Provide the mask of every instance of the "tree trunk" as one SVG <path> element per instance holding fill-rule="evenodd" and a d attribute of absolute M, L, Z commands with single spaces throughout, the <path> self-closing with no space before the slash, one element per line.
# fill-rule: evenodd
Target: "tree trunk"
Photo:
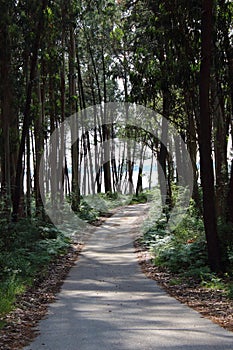
<path fill-rule="evenodd" d="M 27 152 L 26 156 L 27 172 L 26 177 L 27 185 L 26 198 L 27 216 L 30 217 L 31 217 L 31 160 L 31 155 L 30 138 L 30 130 L 28 130 L 27 141 Z"/>
<path fill-rule="evenodd" d="M 209 263 L 212 271 L 219 271 L 221 266 L 220 259 L 220 253 L 218 236 L 217 231 L 216 212 L 215 205 L 214 179 L 211 140 L 212 142 L 211 131 L 211 122 L 209 101 L 210 79 L 211 57 L 212 42 L 213 18 L 213 0 L 203 0 L 202 5 L 201 47 L 200 85 L 200 122 L 199 139 L 200 159 L 201 181 L 203 192 L 203 209 L 204 223 L 207 242 Z"/>
<path fill-rule="evenodd" d="M 2 193 L 4 196 L 4 216 L 10 219 L 11 203 L 11 186 L 12 188 L 11 179 L 11 160 L 10 137 L 10 129 L 13 117 L 12 89 L 11 74 L 11 63 L 10 40 L 8 24 L 5 22 L 2 26 L 2 30 L 0 30 L 0 59 L 1 89 L 1 129 L 2 127 L 1 143 L 3 147 L 3 151 L 1 155 L 2 159 Z M 0 10 L 4 12 L 0 15 L 7 18 L 8 14 L 8 9 L 6 5 Z"/>
<path fill-rule="evenodd" d="M 40 84 L 38 84 L 37 89 L 37 98 L 38 109 L 37 114 L 34 119 L 35 142 L 35 172 L 34 179 L 35 193 L 36 215 L 43 218 L 43 208 L 42 195 L 39 184 L 40 167 L 41 155 L 43 154 L 44 148 L 43 128 L 44 114 L 44 97 L 43 88 L 40 87 Z M 39 76 L 39 71 L 38 74 Z"/>
<path fill-rule="evenodd" d="M 71 132 L 72 146 L 71 150 L 72 164 L 72 203 L 71 207 L 74 212 L 78 212 L 80 204 L 80 182 L 79 165 L 80 161 L 79 152 L 79 139 L 76 139 L 78 134 L 79 127 L 78 122 L 76 117 L 75 119 L 75 125 L 71 125 Z M 71 115 L 77 112 L 76 93 L 76 80 L 75 76 L 76 72 L 75 70 L 76 52 L 76 45 L 75 41 L 74 28 L 71 22 L 70 29 L 70 36 L 69 59 L 69 95 L 70 111 Z"/>
<path fill-rule="evenodd" d="M 226 52 L 228 71 L 228 77 L 229 91 L 231 107 L 231 115 L 233 115 L 233 48 L 231 44 L 230 39 L 231 32 L 228 28 L 228 26 L 226 22 L 226 17 L 222 15 L 222 25 L 221 27 L 223 31 L 224 41 L 224 48 Z M 231 168 L 230 181 L 228 182 L 227 207 L 226 211 L 227 217 L 227 221 L 229 221 L 233 224 L 233 160 L 232 160 L 231 164 Z M 230 3 L 228 5 L 228 1 L 224 0 L 220 0 L 219 3 L 220 8 L 222 9 L 223 13 L 226 12 L 226 9 Z M 231 128 L 232 148 L 233 146 L 233 124 L 231 121 Z"/>
<path fill-rule="evenodd" d="M 27 90 L 25 106 L 23 124 L 21 137 L 18 155 L 16 172 L 15 185 L 15 189 L 13 197 L 13 210 L 12 217 L 14 221 L 17 221 L 17 216 L 18 216 L 20 200 L 21 190 L 21 184 L 23 173 L 23 157 L 25 150 L 25 142 L 27 137 L 28 131 L 32 122 L 31 113 L 31 104 L 33 85 L 35 78 L 38 56 L 39 48 L 44 25 L 44 16 L 45 10 L 47 6 L 48 0 L 43 0 L 41 5 L 38 24 L 36 29 L 34 45 L 33 46 L 31 59 L 30 72 L 30 79 L 28 83 Z"/>
<path fill-rule="evenodd" d="M 164 211 L 167 211 L 171 206 L 172 199 L 171 199 L 169 191 L 168 182 L 167 164 L 168 158 L 168 154 L 167 150 L 168 144 L 168 121 L 169 113 L 170 95 L 169 91 L 166 89 L 167 90 L 163 90 L 163 110 L 162 129 L 160 147 L 160 149 L 158 153 L 158 161 L 160 166 L 158 168 L 158 177 L 160 188 L 160 189 L 162 204 Z"/>
<path fill-rule="evenodd" d="M 227 150 L 227 136 L 229 127 L 228 123 L 226 119 L 224 108 L 223 94 L 218 85 L 216 80 L 213 76 L 211 87 L 212 97 L 213 115 L 214 137 L 215 166 L 216 186 L 216 213 L 218 218 L 221 218 L 224 222 L 226 219 L 226 205 L 227 193 L 228 173 Z"/>
<path fill-rule="evenodd" d="M 137 196 L 142 192 L 143 188 L 142 180 L 143 172 L 144 155 L 145 147 L 143 144 L 141 147 L 140 158 L 140 160 L 138 176 L 136 188 L 136 196 Z"/>
<path fill-rule="evenodd" d="M 231 166 L 231 173 L 229 185 L 228 197 L 227 198 L 227 220 L 233 224 L 233 161 L 232 159 Z"/>
<path fill-rule="evenodd" d="M 102 46 L 102 53 L 101 51 L 102 56 L 103 76 L 104 99 L 104 119 L 102 128 L 103 132 L 103 140 L 104 146 L 103 144 L 104 156 L 104 163 L 103 165 L 104 175 L 105 193 L 112 192 L 111 173 L 110 151 L 110 136 L 111 126 L 108 121 L 109 119 L 106 114 L 107 112 L 106 107 L 107 109 L 106 103 L 107 105 L 107 94 L 106 73 L 106 67 L 104 53 L 104 49 Z"/>
<path fill-rule="evenodd" d="M 199 175 L 197 167 L 197 140 L 196 135 L 197 131 L 196 128 L 195 119 L 195 112 L 194 107 L 192 102 L 193 100 L 193 95 L 192 97 L 185 92 L 184 91 L 185 99 L 185 106 L 188 117 L 188 122 L 187 143 L 188 150 L 190 157 L 191 161 L 193 170 L 193 190 L 192 197 L 194 201 L 196 207 L 199 213 L 202 213 L 203 210 L 199 191 L 198 179 Z M 192 90 L 191 93 L 192 95 Z"/>

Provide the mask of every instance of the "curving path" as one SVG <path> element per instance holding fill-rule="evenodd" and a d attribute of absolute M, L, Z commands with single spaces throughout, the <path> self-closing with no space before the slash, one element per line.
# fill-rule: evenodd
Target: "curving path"
<path fill-rule="evenodd" d="M 57 297 L 57 301 L 50 305 L 47 318 L 41 321 L 39 325 L 40 335 L 24 350 L 156 350 L 228 350 L 233 349 L 233 333 L 227 331 L 209 321 L 196 312 L 166 294 L 153 280 L 147 279 L 141 271 L 134 253 L 133 240 L 137 230 L 137 224 L 142 221 L 148 205 L 140 204 L 123 208 L 105 222 L 91 237 L 83 250 L 80 258 L 76 265 L 71 269 L 70 273 Z"/>

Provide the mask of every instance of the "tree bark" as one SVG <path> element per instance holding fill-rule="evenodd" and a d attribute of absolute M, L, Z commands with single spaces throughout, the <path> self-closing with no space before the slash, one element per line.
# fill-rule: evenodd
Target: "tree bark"
<path fill-rule="evenodd" d="M 75 125 L 71 125 L 71 133 L 72 145 L 71 149 L 72 165 L 72 203 L 71 207 L 74 212 L 78 212 L 80 204 L 80 176 L 79 169 L 80 157 L 79 152 L 80 144 L 79 146 L 80 139 L 76 139 L 78 134 L 79 126 L 77 123 L 77 117 L 75 120 Z M 75 40 L 74 29 L 72 23 L 71 23 L 69 28 L 70 32 L 70 36 L 69 59 L 69 85 L 70 111 L 71 115 L 77 112 L 77 105 L 75 97 L 76 97 L 76 80 L 75 76 L 76 72 L 75 68 L 76 54 L 76 45 Z"/>
<path fill-rule="evenodd" d="M 31 113 L 31 103 L 33 87 L 35 77 L 38 58 L 38 54 L 42 35 L 44 26 L 44 13 L 47 6 L 48 0 L 43 0 L 41 6 L 40 11 L 40 15 L 36 30 L 36 34 L 32 52 L 30 70 L 30 76 L 27 88 L 26 100 L 25 104 L 23 125 L 22 129 L 22 133 L 20 143 L 18 154 L 16 173 L 15 184 L 15 189 L 13 197 L 13 210 L 12 217 L 14 221 L 17 221 L 17 216 L 18 216 L 20 200 L 21 188 L 21 184 L 23 173 L 23 157 L 25 150 L 25 142 L 27 137 L 28 131 L 32 122 Z"/>
<path fill-rule="evenodd" d="M 201 45 L 201 55 L 200 78 L 200 122 L 199 139 L 200 159 L 201 181 L 203 192 L 203 209 L 204 223 L 208 249 L 209 264 L 212 271 L 219 271 L 221 267 L 221 263 L 220 254 L 216 215 L 215 204 L 214 177 L 212 155 L 212 149 L 211 145 L 212 137 L 211 131 L 212 131 L 209 100 L 210 82 L 211 59 L 213 18 L 213 0 L 203 0 L 202 5 Z"/>
<path fill-rule="evenodd" d="M 216 211 L 217 217 L 222 219 L 225 223 L 226 217 L 226 203 L 227 195 L 228 173 L 227 150 L 227 139 L 226 135 L 228 134 L 229 126 L 229 122 L 228 122 L 225 114 L 224 107 L 223 93 L 215 77 L 213 77 L 211 85 L 213 113 L 214 139 L 215 166 L 216 182 Z"/>
<path fill-rule="evenodd" d="M 38 84 L 37 89 L 37 97 L 38 109 L 37 114 L 34 119 L 35 143 L 35 173 L 34 177 L 35 195 L 36 215 L 43 218 L 43 207 L 42 196 L 39 184 L 40 169 L 40 165 L 41 157 L 43 153 L 44 149 L 43 126 L 44 118 L 44 95 L 43 88 L 41 88 L 40 84 Z M 38 75 L 39 77 L 39 73 L 38 71 Z"/>
<path fill-rule="evenodd" d="M 13 96 L 12 86 L 13 86 L 12 78 L 11 49 L 11 41 L 9 29 L 9 25 L 7 20 L 9 13 L 8 5 L 6 4 L 1 6 L 1 12 L 2 24 L 0 32 L 0 64 L 1 86 L 0 94 L 1 110 L 1 118 L 0 120 L 2 132 L 0 137 L 0 141 L 2 146 L 1 159 L 2 172 L 1 185 L 1 193 L 3 196 L 4 208 L 4 216 L 10 219 L 10 213 L 11 209 L 13 177 L 13 165 L 14 165 L 12 156 L 17 148 L 11 139 L 11 135 L 13 135 L 17 129 L 17 124 L 14 119 Z M 14 142 L 18 139 L 15 137 Z"/>
<path fill-rule="evenodd" d="M 229 185 L 228 197 L 227 198 L 227 220 L 233 224 L 233 161 L 232 159 L 231 166 L 231 173 Z"/>

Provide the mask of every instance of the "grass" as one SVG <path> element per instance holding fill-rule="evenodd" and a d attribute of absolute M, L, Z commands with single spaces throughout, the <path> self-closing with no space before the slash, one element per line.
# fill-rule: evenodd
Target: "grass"
<path fill-rule="evenodd" d="M 15 301 L 17 295 L 25 291 L 25 282 L 18 280 L 20 279 L 15 278 L 16 275 L 13 275 L 7 279 L 6 280 L 1 286 L 0 289 L 0 301 L 1 299 L 0 308 L 0 315 L 3 316 L 8 313 L 12 310 L 12 306 Z"/>

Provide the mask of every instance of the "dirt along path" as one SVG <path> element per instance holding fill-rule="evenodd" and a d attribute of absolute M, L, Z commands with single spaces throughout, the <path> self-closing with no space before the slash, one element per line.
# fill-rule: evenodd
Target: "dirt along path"
<path fill-rule="evenodd" d="M 133 243 L 138 231 L 138 226 L 143 220 L 148 209 L 147 203 L 122 208 L 118 211 L 93 233 L 82 251 L 79 259 L 68 275 L 55 302 L 50 305 L 47 316 L 39 324 L 38 329 L 39 335 L 25 350 L 125 350 L 159 350 L 229 350 L 233 348 L 233 334 L 204 318 L 197 312 L 182 304 L 175 299 L 171 297 L 152 280 L 147 278 L 140 269 L 135 252 Z"/>

